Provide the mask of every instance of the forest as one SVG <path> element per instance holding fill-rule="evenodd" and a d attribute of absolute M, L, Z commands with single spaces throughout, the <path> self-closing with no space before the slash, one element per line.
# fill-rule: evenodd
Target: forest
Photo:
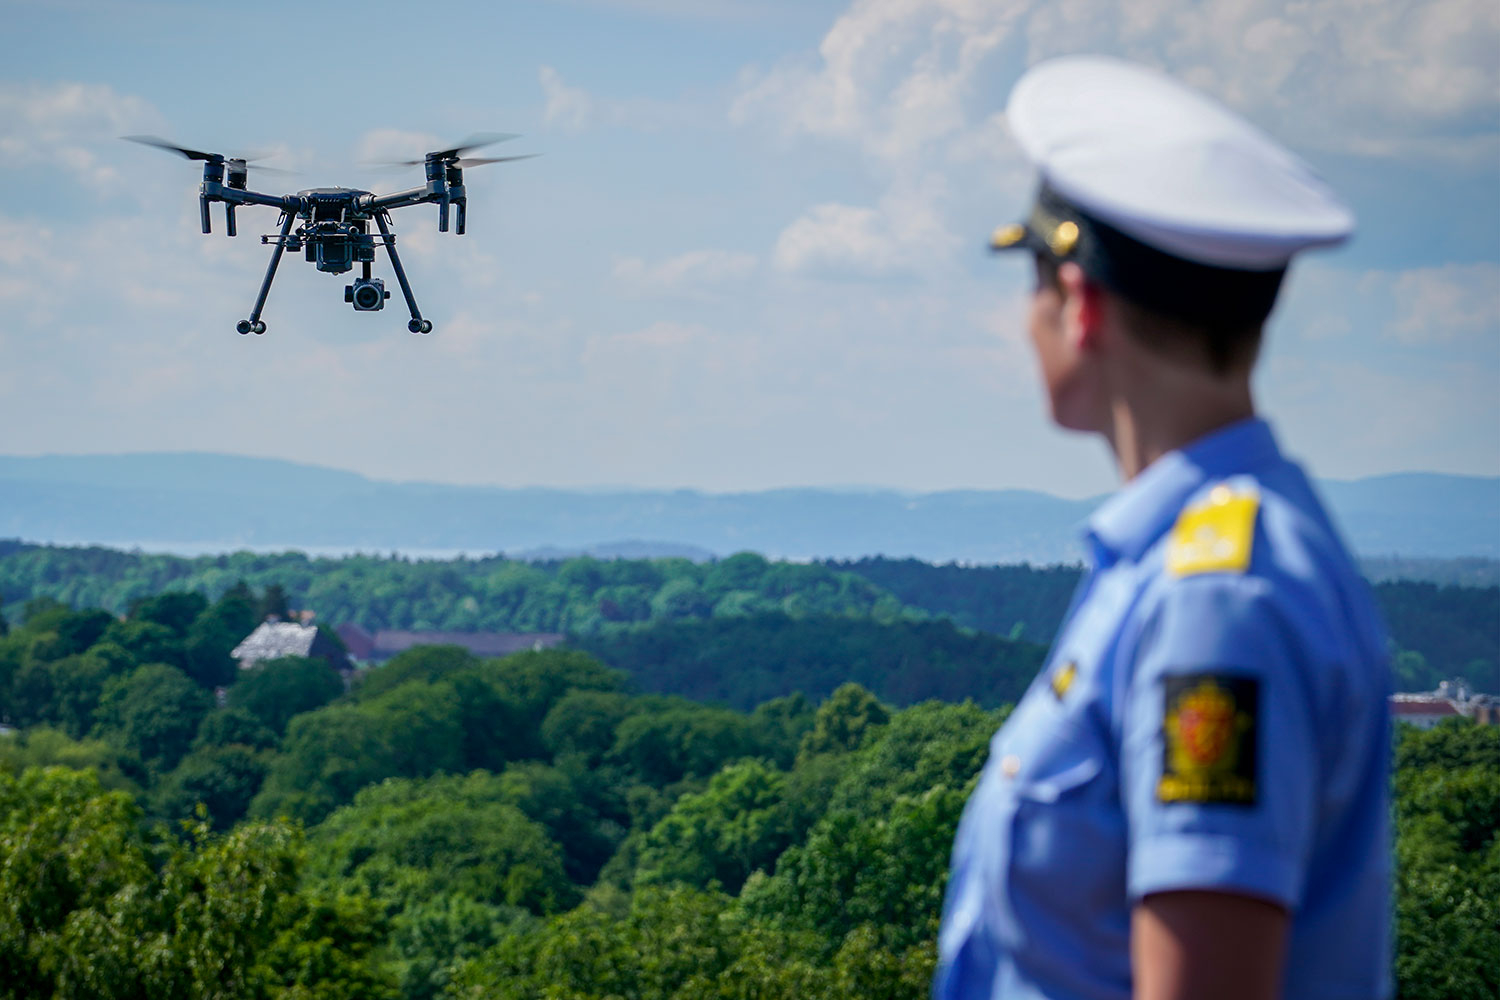
<path fill-rule="evenodd" d="M 891 642 L 912 644 L 912 626 L 936 620 L 952 622 L 946 659 L 977 649 L 972 632 L 1009 640 L 1021 685 L 1031 678 L 1029 645 L 1047 646 L 1065 613 L 1080 573 L 1078 566 L 964 566 L 882 558 L 802 564 L 742 553 L 705 564 L 682 559 L 573 559 L 528 563 L 497 556 L 475 559 L 423 560 L 371 555 L 313 559 L 299 552 L 256 554 L 248 552 L 190 558 L 89 547 L 47 546 L 0 540 L 0 612 L 15 618 L 26 601 L 40 596 L 124 615 L 135 602 L 169 589 L 196 592 L 215 600 L 237 583 L 280 594 L 295 608 L 313 610 L 324 624 L 356 623 L 369 630 L 381 628 L 568 633 L 607 659 L 602 643 L 663 648 L 690 622 L 712 622 L 720 630 L 737 618 L 824 620 L 835 633 L 855 619 L 890 628 Z M 1393 636 L 1398 690 L 1431 691 L 1443 679 L 1464 679 L 1477 690 L 1500 694 L 1500 586 L 1448 584 L 1384 576 L 1372 584 Z M 830 676 L 817 688 L 778 686 L 758 662 L 733 671 L 725 661 L 722 677 L 749 679 L 739 690 L 690 693 L 643 680 L 645 689 L 717 698 L 744 708 L 795 689 L 820 698 L 837 682 Z M 994 705 L 1016 696 L 1015 689 L 987 681 L 955 691 Z M 954 688 L 889 692 L 874 683 L 870 690 L 903 703 L 925 697 L 954 697 Z M 1483 576 L 1459 559 L 1454 562 L 1458 575 Z M 622 636 L 660 628 L 660 638 Z M 937 631 L 914 643 L 930 644 Z"/>
<path fill-rule="evenodd" d="M 6 624 L 0 640 L 0 794 L 0 998 L 557 998 L 561 1000 L 732 998 L 919 998 L 926 995 L 952 834 L 993 732 L 1042 657 L 1047 585 L 1068 596 L 1067 570 L 1042 570 L 994 631 L 963 619 L 981 607 L 917 568 L 775 564 L 747 554 L 711 564 L 573 561 L 541 566 L 365 559 L 336 587 L 318 576 L 321 560 L 251 556 L 175 561 L 106 550 L 24 549 L 0 557 Z M 1396 744 L 1397 976 L 1402 998 L 1494 997 L 1500 978 L 1500 729 L 1455 721 L 1426 732 L 1402 728 Z M 563 647 L 488 661 L 457 647 L 421 646 L 345 681 L 320 660 L 284 658 L 239 671 L 228 652 L 265 614 L 324 604 L 308 594 L 344 592 L 354 610 L 397 598 L 437 615 L 445 579 L 457 604 L 523 576 L 550 597 L 514 592 L 508 627 L 554 628 L 592 593 L 597 615 Z M 1444 588 L 1415 592 L 1435 606 L 1423 626 L 1442 636 Z M 47 557 L 96 559 L 108 572 L 72 575 Z M 1481 590 L 1465 623 L 1481 632 L 1494 617 Z M 393 578 L 427 584 L 402 597 L 382 597 Z M 1468 655 L 1457 628 L 1447 640 L 1432 655 Z M 13 559 L 34 559 L 24 591 Z"/>

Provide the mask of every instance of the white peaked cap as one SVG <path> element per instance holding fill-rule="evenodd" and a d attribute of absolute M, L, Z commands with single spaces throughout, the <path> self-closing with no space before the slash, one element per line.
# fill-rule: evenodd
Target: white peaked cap
<path fill-rule="evenodd" d="M 1259 270 L 1283 267 L 1301 249 L 1339 244 L 1354 231 L 1354 215 L 1309 166 L 1270 137 L 1218 103 L 1150 68 L 1107 57 L 1074 56 L 1053 59 L 1031 68 L 1014 86 L 1006 111 L 1013 134 L 1048 186 L 1081 210 L 1145 244 L 1185 260 L 1221 268 Z"/>

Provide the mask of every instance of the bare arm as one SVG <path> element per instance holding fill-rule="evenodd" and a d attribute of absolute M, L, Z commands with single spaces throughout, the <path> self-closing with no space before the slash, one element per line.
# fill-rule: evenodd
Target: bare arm
<path fill-rule="evenodd" d="M 1277 904 L 1246 896 L 1205 891 L 1175 891 L 1148 895 L 1132 910 L 1131 947 L 1135 1000 L 1193 1000 L 1212 997 L 1216 1000 L 1273 1000 L 1280 995 L 1289 915 Z"/>

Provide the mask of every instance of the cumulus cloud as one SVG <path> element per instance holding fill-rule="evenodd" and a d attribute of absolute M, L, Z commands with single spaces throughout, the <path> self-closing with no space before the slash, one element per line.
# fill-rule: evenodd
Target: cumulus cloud
<path fill-rule="evenodd" d="M 557 70 L 550 66 L 543 65 L 537 74 L 546 99 L 544 118 L 547 123 L 567 129 L 580 129 L 589 123 L 595 113 L 595 102 L 585 90 L 566 84 Z"/>
<path fill-rule="evenodd" d="M 1358 271 L 1315 263 L 1293 271 L 1286 296 L 1285 316 L 1279 317 L 1276 325 L 1287 327 L 1302 338 L 1314 341 L 1373 334 L 1400 348 L 1462 352 L 1476 347 L 1484 349 L 1494 361 L 1500 361 L 1500 262 L 1481 261 L 1397 270 L 1377 269 Z"/>
<path fill-rule="evenodd" d="M 635 294 L 677 294 L 694 295 L 748 278 L 757 269 L 758 259 L 752 254 L 711 249 L 692 251 L 652 264 L 639 257 L 624 257 L 614 263 L 613 276 Z"/>
<path fill-rule="evenodd" d="M 1498 151 L 1496 94 L 1500 92 L 1500 6 L 1488 0 L 1403 0 L 1373 5 L 1363 0 L 1331 0 L 1315 4 L 1278 0 L 1242 0 L 1185 5 L 1164 0 L 856 0 L 825 34 L 817 54 L 747 75 L 730 115 L 735 122 L 769 121 L 785 132 L 849 141 L 887 161 L 932 154 L 932 145 L 958 138 L 985 121 L 974 108 L 993 108 L 1022 63 L 1078 51 L 1113 53 L 1160 66 L 1226 101 L 1296 142 L 1361 155 L 1477 158 Z"/>
<path fill-rule="evenodd" d="M 115 142 L 121 135 L 161 128 L 161 116 L 145 100 L 118 92 L 106 85 L 65 82 L 48 84 L 0 83 L 0 166 L 15 167 L 56 164 L 90 184 L 110 186 L 120 181 L 118 170 L 99 153 L 102 145 Z"/>
<path fill-rule="evenodd" d="M 835 22 L 822 41 L 817 58 L 793 60 L 764 73 L 749 73 L 731 111 L 731 120 L 742 124 L 767 117 L 788 132 L 853 141 L 870 153 L 889 160 L 909 156 L 934 141 L 964 131 L 970 122 L 965 107 L 983 65 L 1013 29 L 1026 4 L 969 0 L 858 0 Z"/>
<path fill-rule="evenodd" d="M 356 159 L 363 163 L 381 163 L 419 159 L 428 151 L 438 148 L 442 140 L 430 133 L 388 129 L 377 129 L 363 133 L 356 144 Z"/>
<path fill-rule="evenodd" d="M 945 192 L 940 181 L 931 176 L 919 186 L 894 186 L 875 207 L 830 203 L 816 205 L 781 231 L 772 254 L 775 266 L 782 271 L 865 277 L 926 273 L 946 266 L 959 243 L 944 224 L 941 207 Z"/>
<path fill-rule="evenodd" d="M 567 82 L 556 68 L 544 64 L 537 70 L 545 101 L 543 117 L 547 125 L 563 131 L 578 132 L 600 126 L 613 126 L 653 132 L 667 128 L 687 126 L 699 127 L 722 121 L 721 111 L 701 94 L 690 94 L 674 100 L 659 100 L 635 97 L 627 98 L 602 97 Z"/>
<path fill-rule="evenodd" d="M 1500 92 L 1500 8 L 1486 0 L 1410 0 L 1377 4 L 1356 0 L 1331 0 L 1315 4 L 1270 0 L 1188 5 L 1135 1 L 1116 5 L 1057 4 L 1043 7 L 1029 25 L 1030 55 L 1036 59 L 1070 49 L 1093 48 L 1151 62 L 1214 94 L 1299 144 L 1366 156 L 1471 158 L 1497 151 L 1495 94 Z"/>
<path fill-rule="evenodd" d="M 1386 328 L 1387 335 L 1404 344 L 1445 343 L 1482 335 L 1489 338 L 1500 336 L 1500 265 L 1492 261 L 1469 264 L 1417 269 L 1394 275 L 1370 275 L 1364 281 L 1368 289 L 1388 288 L 1393 305 L 1392 318 Z"/>

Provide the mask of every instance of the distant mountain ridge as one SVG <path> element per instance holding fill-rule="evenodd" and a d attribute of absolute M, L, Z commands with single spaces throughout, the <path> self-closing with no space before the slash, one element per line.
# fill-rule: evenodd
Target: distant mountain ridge
<path fill-rule="evenodd" d="M 60 544 L 88 543 L 204 551 L 278 547 L 353 551 L 561 553 L 591 550 L 606 553 L 705 555 L 751 550 L 778 558 L 856 558 L 868 555 L 911 556 L 931 562 L 998 563 L 1078 560 L 1077 526 L 1102 499 L 1071 500 L 1027 490 L 957 490 L 918 494 L 889 490 L 782 489 L 713 495 L 690 490 L 567 490 L 382 482 L 346 471 L 279 460 L 206 453 L 144 453 L 101 456 L 0 457 L 0 536 Z M 1412 558 L 1500 557 L 1500 477 L 1407 473 L 1319 484 L 1354 550 L 1361 555 Z"/>

